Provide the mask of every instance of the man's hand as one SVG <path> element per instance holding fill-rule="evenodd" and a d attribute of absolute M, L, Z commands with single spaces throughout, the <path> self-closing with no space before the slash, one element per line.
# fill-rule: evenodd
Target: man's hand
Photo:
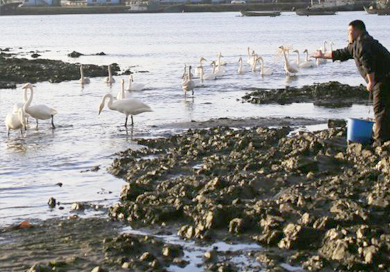
<path fill-rule="evenodd" d="M 324 56 L 324 55 L 321 50 L 317 50 L 317 51 L 313 53 L 310 57 L 313 58 L 323 58 Z"/>
<path fill-rule="evenodd" d="M 371 74 L 367 74 L 367 79 L 368 83 L 366 88 L 369 92 L 373 90 L 375 83 L 374 84 L 375 80 L 375 74 L 373 73 L 369 73 Z"/>
<path fill-rule="evenodd" d="M 366 86 L 367 91 L 371 92 L 373 90 L 374 84 L 373 82 L 368 82 L 367 87 Z"/>

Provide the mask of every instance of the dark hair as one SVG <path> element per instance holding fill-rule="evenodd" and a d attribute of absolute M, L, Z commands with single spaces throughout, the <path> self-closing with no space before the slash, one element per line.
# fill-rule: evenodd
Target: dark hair
<path fill-rule="evenodd" d="M 355 20 L 351 22 L 350 21 L 349 26 L 351 26 L 355 29 L 361 30 L 362 31 L 366 31 L 366 28 L 364 22 L 360 20 Z"/>

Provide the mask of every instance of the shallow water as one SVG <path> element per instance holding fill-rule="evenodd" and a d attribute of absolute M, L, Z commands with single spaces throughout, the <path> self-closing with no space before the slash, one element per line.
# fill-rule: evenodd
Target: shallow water
<path fill-rule="evenodd" d="M 370 16 L 362 12 L 340 12 L 337 16 L 299 17 L 289 11 L 276 18 L 240 17 L 235 13 L 145 14 L 26 16 L 0 16 L 0 48 L 11 47 L 13 52 L 39 51 L 43 58 L 50 58 L 73 62 L 100 64 L 118 63 L 123 70 L 130 68 L 134 71 L 134 82 L 145 83 L 147 90 L 132 95 L 151 106 L 155 111 L 134 116 L 135 129 L 126 131 L 123 126 L 125 119 L 120 113 L 110 111 L 106 108 L 98 116 L 98 106 L 104 93 L 115 94 L 120 90 L 120 80 L 128 76 L 115 76 L 116 82 L 111 87 L 104 83 L 102 78 L 92 78 L 91 83 L 82 89 L 76 80 L 54 84 L 46 82 L 35 84 L 33 104 L 44 104 L 56 108 L 58 113 L 55 117 L 56 130 L 52 130 L 48 121 L 41 121 L 37 130 L 32 119 L 30 128 L 22 138 L 17 130 L 8 137 L 4 125 L 0 125 L 0 227 L 25 220 L 33 220 L 69 215 L 71 203 L 89 201 L 97 204 L 108 205 L 118 200 L 119 193 L 123 182 L 106 172 L 116 152 L 129 148 L 139 148 L 133 138 L 152 137 L 178 132 L 174 125 L 170 126 L 166 124 L 223 117 L 238 118 L 291 116 L 323 119 L 372 116 L 368 107 L 363 105 L 337 109 L 316 107 L 309 103 L 286 105 L 254 105 L 241 103 L 240 98 L 252 88 L 296 86 L 334 80 L 353 85 L 365 83 L 357 73 L 353 60 L 342 64 L 329 62 L 319 67 L 308 70 L 302 70 L 296 78 L 285 79 L 281 57 L 276 57 L 276 49 L 284 43 L 302 51 L 306 48 L 311 52 L 321 46 L 324 40 L 332 40 L 337 48 L 346 46 L 346 25 L 355 18 L 364 20 L 370 33 L 390 49 L 390 19 L 386 16 Z M 181 88 L 181 77 L 184 64 L 196 66 L 201 55 L 207 59 L 206 71 L 210 71 L 209 61 L 214 60 L 220 51 L 228 63 L 225 76 L 215 81 L 205 83 L 196 89 L 194 98 L 184 98 Z M 248 72 L 241 76 L 237 75 L 238 59 L 241 55 L 246 61 L 246 48 L 249 46 L 264 57 L 266 65 L 274 68 L 274 74 L 263 78 L 256 74 Z M 21 102 L 23 93 L 19 85 L 16 90 L 0 90 L 0 116 L 3 121 L 15 102 Z M 50 197 L 56 198 L 65 209 L 50 209 L 46 203 Z M 87 55 L 73 60 L 66 55 L 74 50 Z M 85 215 L 99 214 L 103 211 L 86 210 Z M 100 168 L 98 172 L 87 171 L 98 164 Z M 106 56 L 92 55 L 104 51 Z"/>

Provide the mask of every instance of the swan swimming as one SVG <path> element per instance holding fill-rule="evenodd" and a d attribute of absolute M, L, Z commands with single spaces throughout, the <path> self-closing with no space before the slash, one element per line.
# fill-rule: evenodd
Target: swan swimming
<path fill-rule="evenodd" d="M 260 56 L 259 56 L 256 61 L 260 61 L 261 63 L 260 74 L 261 76 L 268 75 L 272 75 L 273 73 L 273 69 L 271 68 L 265 68 L 264 65 L 264 59 Z"/>
<path fill-rule="evenodd" d="M 108 83 L 110 84 L 115 82 L 115 80 L 112 76 L 111 67 L 111 65 L 108 65 L 108 77 L 106 77 L 104 78 L 104 82 Z"/>
<path fill-rule="evenodd" d="M 107 106 L 111 110 L 117 111 L 122 113 L 126 115 L 125 125 L 124 125 L 127 129 L 127 123 L 129 114 L 131 117 L 131 126 L 135 125 L 134 124 L 133 119 L 133 115 L 141 114 L 142 113 L 147 112 L 151 112 L 153 111 L 149 106 L 142 102 L 136 99 L 131 99 L 133 98 L 128 99 L 114 100 L 113 96 L 110 94 L 106 94 L 103 98 L 101 103 L 99 107 L 99 116 L 102 111 L 105 105 L 105 101 L 108 100 Z"/>
<path fill-rule="evenodd" d="M 242 65 L 243 59 L 242 61 L 242 57 L 240 57 L 238 63 L 239 63 L 238 74 L 241 75 L 246 71 L 245 67 Z"/>
<path fill-rule="evenodd" d="M 317 58 L 316 61 L 317 66 L 321 64 L 323 64 L 327 62 L 327 59 Z M 326 47 L 327 41 L 324 41 L 323 43 L 323 47 L 320 48 L 319 51 L 325 53 L 327 52 L 327 48 Z"/>
<path fill-rule="evenodd" d="M 90 79 L 88 77 L 84 77 L 83 65 L 81 63 L 80 68 L 80 73 L 81 77 L 79 81 L 80 84 L 85 85 L 83 84 L 88 84 L 90 83 Z"/>
<path fill-rule="evenodd" d="M 278 47 L 282 50 L 284 58 L 284 68 L 287 76 L 294 76 L 299 70 L 295 67 L 291 66 L 291 65 L 288 60 L 286 54 L 286 49 L 282 46 Z"/>
<path fill-rule="evenodd" d="M 195 84 L 193 80 L 192 79 L 191 66 L 189 66 L 188 69 L 188 75 L 186 75 L 184 81 L 183 79 L 182 88 L 183 89 L 185 96 L 187 92 L 192 91 L 192 95 L 194 95 L 194 90 Z"/>
<path fill-rule="evenodd" d="M 220 59 L 223 57 L 221 53 L 218 54 L 218 59 L 216 63 L 216 64 L 218 67 L 227 65 L 227 62 Z"/>
<path fill-rule="evenodd" d="M 308 60 L 308 51 L 306 50 L 302 52 L 306 53 L 305 52 L 307 53 L 306 60 L 302 62 L 300 58 L 300 54 L 298 50 L 294 50 L 293 52 L 297 53 L 297 63 L 299 68 L 311 68 L 315 66 L 315 63 L 311 61 Z"/>
<path fill-rule="evenodd" d="M 219 66 L 217 68 L 216 63 L 215 61 L 212 61 L 211 64 L 213 67 L 213 74 L 216 76 L 223 76 L 225 74 L 225 70 Z"/>
<path fill-rule="evenodd" d="M 202 66 L 203 68 L 203 63 L 201 62 L 206 61 L 207 61 L 205 58 L 201 57 L 199 61 L 200 64 L 199 67 L 198 66 L 195 70 L 195 76 L 200 76 L 200 70 Z"/>
<path fill-rule="evenodd" d="M 54 109 L 42 104 L 38 105 L 30 106 L 33 98 L 33 87 L 31 83 L 27 83 L 21 88 L 24 89 L 25 95 L 27 95 L 28 88 L 29 90 L 30 88 L 30 95 L 28 101 L 24 104 L 23 109 L 24 112 L 29 114 L 32 118 L 36 119 L 37 126 L 38 128 L 38 120 L 46 120 L 51 119 L 52 128 L 55 129 L 54 120 L 54 115 L 58 112 Z"/>
<path fill-rule="evenodd" d="M 128 86 L 127 91 L 142 91 L 144 89 L 145 85 L 146 84 L 138 83 L 133 83 L 134 79 L 133 81 L 133 75 L 130 75 L 129 78 L 129 82 Z"/>
<path fill-rule="evenodd" d="M 5 125 L 7 130 L 7 134 L 9 137 L 10 133 L 10 130 L 15 130 L 20 129 L 21 131 L 22 136 L 23 134 L 23 129 L 26 130 L 27 126 L 27 124 L 24 112 L 22 108 L 19 108 L 17 112 L 13 112 L 7 115 L 5 119 Z"/>
<path fill-rule="evenodd" d="M 126 95 L 124 84 L 125 86 L 125 80 L 123 79 L 121 79 L 121 89 L 118 93 L 116 97 L 117 100 L 125 99 L 128 98 L 129 94 L 127 93 Z"/>
<path fill-rule="evenodd" d="M 300 64 L 300 68 L 312 68 L 316 66 L 315 62 L 311 60 L 309 60 L 309 57 L 308 50 L 306 49 L 302 52 L 306 54 L 305 61 Z"/>
<path fill-rule="evenodd" d="M 206 73 L 205 75 L 204 71 L 204 67 L 202 66 L 200 71 L 200 75 L 201 81 L 202 82 L 205 80 L 214 80 L 216 79 L 216 75 L 213 73 Z"/>

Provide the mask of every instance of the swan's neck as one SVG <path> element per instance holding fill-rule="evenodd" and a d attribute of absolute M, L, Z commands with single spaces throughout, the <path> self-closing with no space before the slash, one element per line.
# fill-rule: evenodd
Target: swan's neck
<path fill-rule="evenodd" d="M 326 47 L 326 40 L 323 45 L 323 51 L 325 54 L 327 50 Z"/>
<path fill-rule="evenodd" d="M 112 109 L 113 100 L 113 96 L 110 94 L 106 94 L 103 98 L 103 102 L 102 100 L 103 105 L 105 105 L 105 102 L 108 98 L 109 100 L 107 104 L 108 108 L 111 109 Z"/>
<path fill-rule="evenodd" d="M 23 111 L 27 111 L 25 110 L 28 109 L 32 101 L 33 97 L 33 89 L 32 87 L 28 88 L 30 89 L 30 95 L 28 99 L 25 103 L 23 107 Z M 24 97 L 27 98 L 27 94 L 28 90 L 27 87 L 24 91 Z"/>
<path fill-rule="evenodd" d="M 191 81 L 192 79 L 191 73 L 191 69 L 189 66 L 188 73 L 188 80 Z"/>
<path fill-rule="evenodd" d="M 110 79 L 112 76 L 111 69 L 109 65 L 108 68 L 108 73 Z"/>
<path fill-rule="evenodd" d="M 213 69 L 212 73 L 215 74 L 215 71 L 216 67 L 215 63 L 212 63 Z"/>
<path fill-rule="evenodd" d="M 305 61 L 308 62 L 309 62 L 309 58 L 308 55 L 309 55 L 307 50 L 306 52 L 306 56 Z"/>
<path fill-rule="evenodd" d="M 297 64 L 299 65 L 301 62 L 300 58 L 300 54 L 301 53 L 297 52 Z"/>
<path fill-rule="evenodd" d="M 200 70 L 200 80 L 203 84 L 204 79 L 204 75 L 203 68 L 201 65 Z"/>
<path fill-rule="evenodd" d="M 81 65 L 80 70 L 81 77 L 83 80 L 84 77 L 83 68 Z"/>
<path fill-rule="evenodd" d="M 263 59 L 260 59 L 261 66 L 260 73 L 261 74 L 265 73 L 264 72 L 264 63 Z"/>
<path fill-rule="evenodd" d="M 248 46 L 247 50 L 247 54 L 249 60 L 250 58 L 250 48 Z"/>
<path fill-rule="evenodd" d="M 124 86 L 125 84 L 123 80 L 122 82 L 122 91 L 121 89 L 122 99 L 126 98 L 125 97 L 125 90 Z"/>
<path fill-rule="evenodd" d="M 132 79 L 133 78 L 129 77 L 128 89 L 130 90 L 132 86 Z"/>
<path fill-rule="evenodd" d="M 285 63 L 285 64 L 288 68 L 289 64 L 286 54 L 284 49 L 283 52 Z"/>

